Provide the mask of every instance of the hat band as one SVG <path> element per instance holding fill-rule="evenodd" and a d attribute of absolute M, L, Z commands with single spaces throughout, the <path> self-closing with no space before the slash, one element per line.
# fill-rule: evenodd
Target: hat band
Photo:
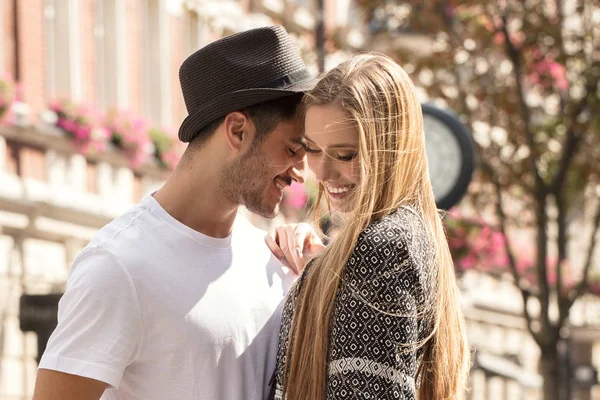
<path fill-rule="evenodd" d="M 301 82 L 312 77 L 308 69 L 304 68 L 304 69 L 291 73 L 268 83 L 261 85 L 261 88 L 277 89 L 290 86 Z"/>

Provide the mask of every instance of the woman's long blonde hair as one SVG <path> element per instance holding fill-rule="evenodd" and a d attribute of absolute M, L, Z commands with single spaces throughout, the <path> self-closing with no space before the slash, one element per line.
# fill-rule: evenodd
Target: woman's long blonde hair
<path fill-rule="evenodd" d="M 423 356 L 418 368 L 419 400 L 463 399 L 470 365 L 468 348 L 453 265 L 441 219 L 438 213 L 429 176 L 424 141 L 422 111 L 412 82 L 403 69 L 387 56 L 372 53 L 358 55 L 325 74 L 317 85 L 305 98 L 305 107 L 316 105 L 336 105 L 342 108 L 359 132 L 359 164 L 360 184 L 356 187 L 355 208 L 349 214 L 337 237 L 313 262 L 302 284 L 294 314 L 287 352 L 284 385 L 285 398 L 291 400 L 324 400 L 332 310 L 345 267 L 360 234 L 372 221 L 380 218 L 403 206 L 409 206 L 422 215 L 433 248 L 428 270 L 423 272 L 435 284 L 428 286 L 433 293 L 428 293 L 431 305 L 423 312 L 429 319 L 432 332 L 420 345 Z M 317 210 L 324 197 L 324 187 L 320 183 L 316 206 Z"/>

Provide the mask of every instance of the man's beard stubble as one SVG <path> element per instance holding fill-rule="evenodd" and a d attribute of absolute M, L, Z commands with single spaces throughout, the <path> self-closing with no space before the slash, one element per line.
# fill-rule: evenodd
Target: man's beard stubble
<path fill-rule="evenodd" d="M 229 201 L 235 204 L 243 205 L 251 212 L 266 218 L 273 218 L 277 215 L 279 208 L 279 203 L 273 206 L 268 204 L 265 198 L 267 194 L 265 189 L 273 181 L 269 174 L 269 170 L 264 157 L 258 148 L 255 148 L 242 158 L 234 161 L 228 167 L 229 170 L 222 182 L 223 192 Z"/>

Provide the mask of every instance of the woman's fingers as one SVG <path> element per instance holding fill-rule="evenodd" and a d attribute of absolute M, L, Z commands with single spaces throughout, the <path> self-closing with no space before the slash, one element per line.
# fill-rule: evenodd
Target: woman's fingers
<path fill-rule="evenodd" d="M 322 241 L 320 237 L 310 228 L 310 233 L 307 238 L 305 245 L 305 251 L 310 257 L 314 257 L 323 250 L 326 248 Z"/>
<path fill-rule="evenodd" d="M 291 224 L 278 227 L 265 238 L 266 243 L 275 256 L 279 258 L 283 263 L 291 268 L 297 274 L 301 273 L 306 263 L 306 258 L 312 258 L 325 248 L 320 238 L 309 224 L 305 223 Z"/>
<path fill-rule="evenodd" d="M 302 270 L 304 266 L 304 261 L 302 253 L 303 249 L 304 236 L 301 232 L 297 230 L 297 224 L 287 225 L 285 230 L 288 241 L 288 250 L 293 261 L 289 263 L 293 266 L 294 271 L 299 274 Z"/>
<path fill-rule="evenodd" d="M 275 239 L 275 233 L 273 232 L 274 233 L 270 233 L 265 237 L 265 241 L 268 247 L 271 251 L 278 259 L 283 261 L 285 258 L 285 256 L 283 252 L 280 248 Z"/>
<path fill-rule="evenodd" d="M 289 233 L 288 225 L 284 225 L 276 228 L 276 242 L 279 246 L 284 255 L 284 259 L 289 267 L 296 273 L 298 272 L 297 262 L 293 254 L 294 249 L 293 240 L 290 243 L 288 231 Z"/>

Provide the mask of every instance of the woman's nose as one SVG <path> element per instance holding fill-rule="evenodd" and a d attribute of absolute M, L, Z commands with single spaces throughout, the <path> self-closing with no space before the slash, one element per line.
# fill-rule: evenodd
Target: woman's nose
<path fill-rule="evenodd" d="M 289 173 L 291 178 L 297 182 L 301 184 L 305 182 L 306 174 L 306 157 L 303 157 L 303 158 L 293 165 L 292 166 Z"/>
<path fill-rule="evenodd" d="M 332 178 L 333 171 L 331 163 L 331 159 L 328 155 L 324 154 L 317 160 L 316 159 L 314 164 L 309 162 L 309 166 L 313 171 L 319 181 L 325 181 Z"/>

